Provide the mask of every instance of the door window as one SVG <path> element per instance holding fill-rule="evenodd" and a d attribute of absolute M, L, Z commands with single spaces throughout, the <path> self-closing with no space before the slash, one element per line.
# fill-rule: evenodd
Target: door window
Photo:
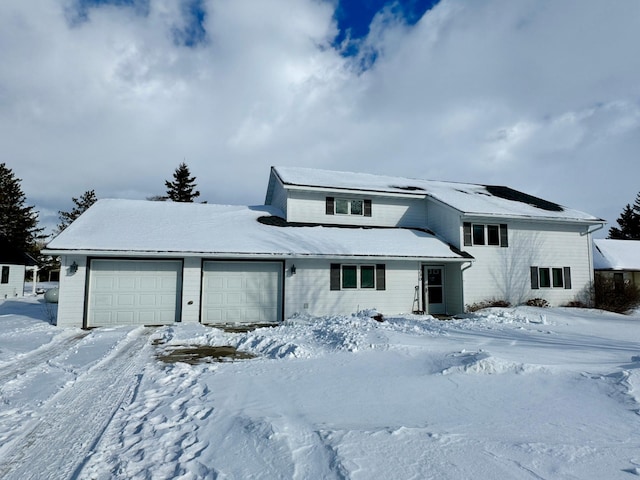
<path fill-rule="evenodd" d="M 429 304 L 439 304 L 443 303 L 443 296 L 442 273 L 442 268 L 429 268 L 427 271 L 428 293 L 428 298 Z"/>

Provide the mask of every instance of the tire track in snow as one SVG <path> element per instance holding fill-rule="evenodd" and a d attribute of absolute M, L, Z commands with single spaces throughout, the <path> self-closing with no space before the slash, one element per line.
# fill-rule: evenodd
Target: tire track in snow
<path fill-rule="evenodd" d="M 131 401 L 141 377 L 140 373 L 143 369 L 148 357 L 145 353 L 150 347 L 148 339 L 153 330 L 142 327 L 133 331 L 118 344 L 111 354 L 90 369 L 72 384 L 46 402 L 39 411 L 37 416 L 25 426 L 22 434 L 7 447 L 0 460 L 0 478 L 7 480 L 52 478 L 61 479 L 77 477 L 115 414 L 122 405 Z"/>
<path fill-rule="evenodd" d="M 3 365 L 3 370 L 0 374 L 0 385 L 10 381 L 34 368 L 37 368 L 51 359 L 60 355 L 68 353 L 69 349 L 89 334 L 87 330 L 64 339 L 46 344 L 29 354 L 17 357 L 17 359 L 7 365 Z"/>

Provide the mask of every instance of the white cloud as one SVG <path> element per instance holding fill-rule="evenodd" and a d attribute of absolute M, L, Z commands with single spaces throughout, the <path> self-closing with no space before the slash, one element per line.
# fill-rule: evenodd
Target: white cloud
<path fill-rule="evenodd" d="M 313 0 L 205 0 L 207 40 L 193 49 L 175 45 L 172 31 L 185 25 L 180 0 L 150 0 L 148 16 L 130 7 L 90 8 L 87 21 L 70 26 L 64 0 L 0 3 L 0 126 L 5 161 L 23 181 L 25 193 L 42 211 L 67 209 L 71 198 L 93 188 L 99 196 L 143 197 L 164 192 L 164 182 L 183 159 L 197 177 L 203 200 L 224 203 L 258 203 L 263 200 L 269 165 L 299 165 L 507 185 L 614 220 L 625 204 L 633 200 L 638 190 L 640 133 L 640 65 L 634 61 L 640 33 L 637 27 L 640 4 L 634 0 L 606 3 L 593 0 L 560 2 L 494 0 L 483 2 L 444 0 L 412 28 L 392 19 L 387 11 L 378 16 L 363 49 L 379 53 L 371 69 L 361 72 L 329 46 L 336 33 L 332 3 Z"/>

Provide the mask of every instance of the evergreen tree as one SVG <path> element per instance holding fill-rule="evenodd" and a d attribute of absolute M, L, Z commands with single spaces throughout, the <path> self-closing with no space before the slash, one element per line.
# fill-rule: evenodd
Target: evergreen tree
<path fill-rule="evenodd" d="M 72 197 L 72 200 L 75 205 L 70 212 L 58 211 L 60 222 L 57 227 L 57 235 L 65 229 L 92 205 L 97 201 L 97 198 L 94 190 L 87 191 L 79 198 Z"/>
<path fill-rule="evenodd" d="M 201 192 L 194 190 L 196 187 L 195 176 L 192 178 L 188 167 L 183 161 L 175 171 L 173 175 L 174 180 L 173 182 L 165 181 L 165 183 L 167 190 L 166 194 L 169 200 L 176 202 L 193 202 L 195 198 L 199 196 Z"/>
<path fill-rule="evenodd" d="M 44 228 L 38 228 L 38 215 L 33 206 L 25 206 L 26 198 L 20 186 L 21 179 L 16 178 L 11 169 L 7 167 L 5 163 L 0 163 L 0 233 L 15 247 L 32 254 L 37 255 L 37 247 L 36 243 Z"/>
<path fill-rule="evenodd" d="M 619 228 L 615 227 L 610 227 L 608 238 L 612 239 L 633 240 L 640 240 L 640 193 L 638 193 L 633 206 L 627 204 L 617 221 Z"/>

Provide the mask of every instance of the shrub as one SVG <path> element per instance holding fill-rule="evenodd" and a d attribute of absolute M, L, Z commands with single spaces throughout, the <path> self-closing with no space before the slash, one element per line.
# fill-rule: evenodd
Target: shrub
<path fill-rule="evenodd" d="M 494 307 L 509 307 L 512 305 L 508 301 L 504 300 L 494 299 L 489 299 L 491 300 L 486 300 L 468 305 L 466 305 L 466 312 L 474 312 L 478 311 L 482 309 Z"/>
<path fill-rule="evenodd" d="M 613 278 L 602 275 L 597 275 L 594 284 L 594 293 L 595 307 L 601 309 L 618 313 L 626 313 L 640 305 L 640 288 L 629 282 L 615 282 Z"/>
<path fill-rule="evenodd" d="M 574 300 L 568 302 L 564 305 L 565 307 L 578 308 L 590 308 L 590 306 L 582 301 L 578 299 L 574 299 Z"/>
<path fill-rule="evenodd" d="M 538 307 L 545 308 L 549 307 L 550 305 L 548 301 L 542 298 L 535 298 L 527 300 L 525 304 L 528 306 Z"/>

